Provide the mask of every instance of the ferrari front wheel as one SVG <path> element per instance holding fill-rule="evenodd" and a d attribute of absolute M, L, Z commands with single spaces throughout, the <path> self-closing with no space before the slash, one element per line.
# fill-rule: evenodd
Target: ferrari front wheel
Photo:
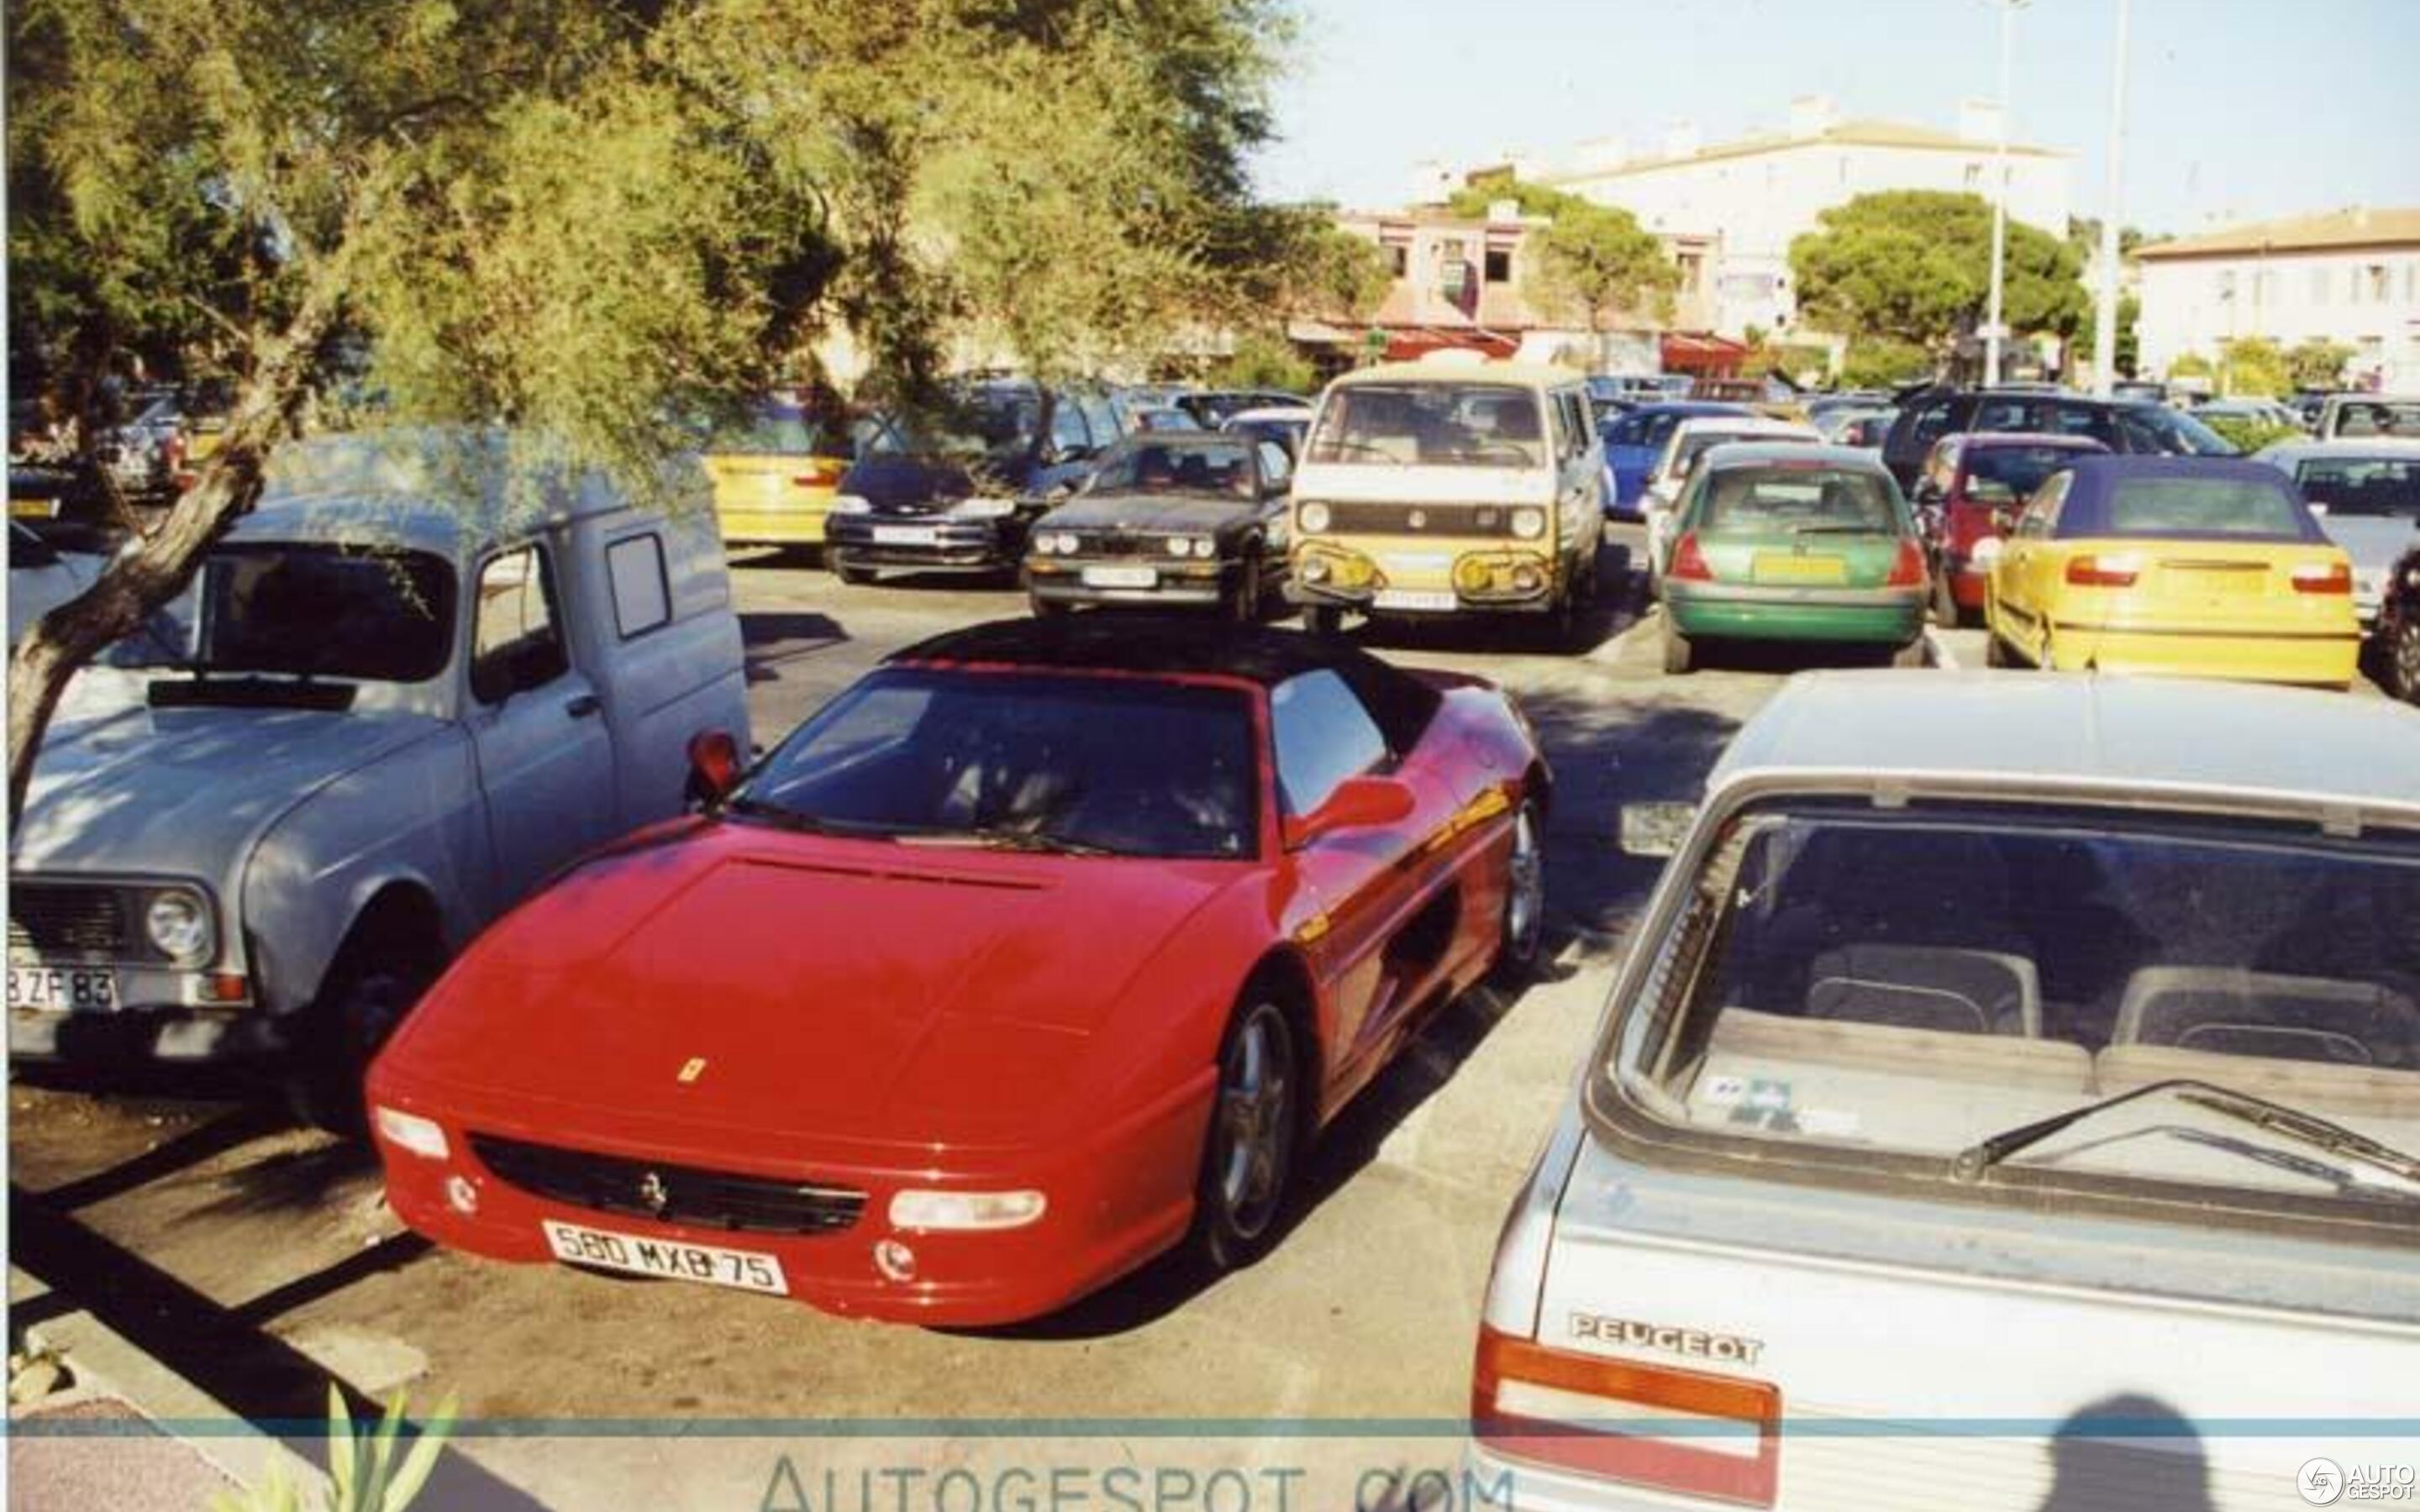
<path fill-rule="evenodd" d="M 1255 1260 L 1273 1240 L 1292 1188 L 1299 1127 L 1300 1085 L 1295 1032 L 1286 1011 L 1275 1001 L 1253 995 L 1231 1021 L 1220 1046 L 1218 1083 L 1197 1196 L 1194 1244 L 1199 1257 L 1216 1272 L 1235 1269 Z"/>
<path fill-rule="evenodd" d="M 1491 975 L 1499 985 L 1515 985 L 1534 968 L 1541 955 L 1544 932 L 1545 881 L 1541 814 L 1534 800 L 1525 800 L 1516 815 L 1507 864 L 1505 897 L 1499 926 L 1499 950 Z"/>

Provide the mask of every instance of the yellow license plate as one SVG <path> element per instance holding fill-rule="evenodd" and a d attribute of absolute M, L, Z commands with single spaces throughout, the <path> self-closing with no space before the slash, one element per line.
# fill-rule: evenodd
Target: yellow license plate
<path fill-rule="evenodd" d="M 1805 556 L 1778 553 L 1760 553 L 1753 561 L 1753 578 L 1759 583 L 1812 584 L 1841 584 L 1847 579 L 1847 564 L 1844 559 L 1835 556 Z"/>
<path fill-rule="evenodd" d="M 13 517 L 29 518 L 54 518 L 57 507 L 57 501 L 38 499 L 13 499 L 9 500 L 9 513 Z"/>

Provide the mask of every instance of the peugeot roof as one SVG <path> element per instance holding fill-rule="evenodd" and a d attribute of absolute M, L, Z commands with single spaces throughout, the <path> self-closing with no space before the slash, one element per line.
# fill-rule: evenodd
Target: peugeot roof
<path fill-rule="evenodd" d="M 2420 718 L 2396 703 L 2330 692 L 2190 680 L 2071 674 L 1865 671 L 1810 672 L 1793 677 L 1738 734 L 1708 780 L 1708 797 L 1750 782 L 1843 784 L 1861 791 L 1950 789 L 1997 798 L 2067 791 L 2112 795 L 2165 794 L 2203 803 L 2231 799 L 2325 816 L 2332 825 L 2352 825 L 2365 815 L 2403 826 L 2420 826 Z"/>

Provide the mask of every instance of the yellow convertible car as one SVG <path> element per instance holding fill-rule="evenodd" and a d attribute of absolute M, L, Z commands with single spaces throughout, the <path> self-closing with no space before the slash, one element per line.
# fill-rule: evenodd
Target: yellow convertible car
<path fill-rule="evenodd" d="M 2086 455 L 2046 478 L 2013 528 L 1986 566 L 1987 658 L 1993 665 L 2174 673 L 2345 687 L 2354 676 L 2360 641 L 2349 557 L 2328 539 L 2289 480 L 2257 463 L 2239 459 Z"/>
<path fill-rule="evenodd" d="M 704 459 L 713 483 L 715 504 L 725 544 L 820 547 L 840 478 L 853 460 L 855 445 L 845 419 L 779 396 L 763 402 L 740 423 L 718 431 L 706 446 Z"/>

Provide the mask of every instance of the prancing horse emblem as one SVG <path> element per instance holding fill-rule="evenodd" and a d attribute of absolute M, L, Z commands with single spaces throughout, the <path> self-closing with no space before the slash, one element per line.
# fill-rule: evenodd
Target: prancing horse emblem
<path fill-rule="evenodd" d="M 640 1181 L 638 1191 L 639 1199 L 652 1214 L 660 1216 L 669 1206 L 669 1194 L 660 1177 L 657 1172 L 651 1170 L 644 1173 Z"/>
<path fill-rule="evenodd" d="M 698 1080 L 707 1066 L 706 1057 L 695 1057 L 687 1060 L 677 1074 L 676 1080 L 683 1085 L 693 1084 Z"/>

